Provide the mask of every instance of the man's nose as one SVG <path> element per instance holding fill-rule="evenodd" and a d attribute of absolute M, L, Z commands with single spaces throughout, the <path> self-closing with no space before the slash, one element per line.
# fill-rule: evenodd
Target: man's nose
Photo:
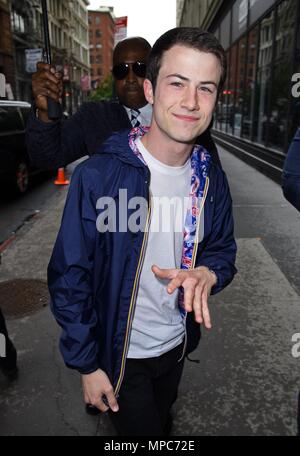
<path fill-rule="evenodd" d="M 182 101 L 181 106 L 191 111 L 198 110 L 199 110 L 199 101 L 198 92 L 197 88 L 186 88 Z"/>
<path fill-rule="evenodd" d="M 132 65 L 129 65 L 129 71 L 127 76 L 126 77 L 126 81 L 131 83 L 136 81 L 137 79 L 137 78 L 134 72 L 133 73 Z"/>

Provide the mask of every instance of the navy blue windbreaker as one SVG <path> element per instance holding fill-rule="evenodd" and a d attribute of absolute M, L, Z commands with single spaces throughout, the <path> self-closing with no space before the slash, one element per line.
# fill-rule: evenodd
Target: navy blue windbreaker
<path fill-rule="evenodd" d="M 282 178 L 282 183 L 283 193 L 285 197 L 294 207 L 300 211 L 300 129 L 299 127 L 289 148 L 284 164 Z"/>
<path fill-rule="evenodd" d="M 142 253 L 145 247 L 144 234 L 141 230 L 135 233 L 129 230 L 101 233 L 96 229 L 97 218 L 101 210 L 96 208 L 99 197 L 108 196 L 113 198 L 117 208 L 116 213 L 118 218 L 119 188 L 127 189 L 127 199 L 137 196 L 149 199 L 150 171 L 133 153 L 128 144 L 128 130 L 111 136 L 95 155 L 77 167 L 72 178 L 59 232 L 48 268 L 48 282 L 51 298 L 51 307 L 55 317 L 62 330 L 60 348 L 66 365 L 83 373 L 90 373 L 100 368 L 106 372 L 117 394 L 123 377 L 137 290 Z M 212 288 L 212 293 L 217 293 L 230 283 L 236 271 L 235 267 L 236 245 L 233 234 L 232 202 L 225 173 L 218 166 L 212 165 L 209 174 L 209 186 L 204 208 L 204 236 L 198 247 L 195 267 L 203 265 L 215 271 L 218 279 L 217 284 Z M 189 313 L 187 319 L 187 354 L 195 349 L 200 338 L 200 326 Z"/>

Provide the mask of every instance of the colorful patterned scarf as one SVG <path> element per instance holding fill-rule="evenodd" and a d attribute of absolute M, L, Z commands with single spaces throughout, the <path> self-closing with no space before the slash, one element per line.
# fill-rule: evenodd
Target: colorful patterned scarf
<path fill-rule="evenodd" d="M 183 235 L 183 244 L 181 264 L 181 269 L 189 269 L 193 267 L 193 254 L 198 235 L 197 228 L 200 221 L 198 221 L 202 199 L 204 194 L 206 180 L 209 170 L 211 162 L 211 156 L 201 145 L 195 145 L 191 154 L 191 187 L 189 195 L 189 202 L 187 210 Z M 149 131 L 149 127 L 139 126 L 131 130 L 129 134 L 129 144 L 135 155 L 147 166 L 147 165 L 143 157 L 136 144 L 136 139 L 142 136 Z M 184 296 L 183 289 L 180 287 L 179 292 L 178 303 L 180 312 L 183 319 L 186 315 L 186 312 L 184 308 Z"/>

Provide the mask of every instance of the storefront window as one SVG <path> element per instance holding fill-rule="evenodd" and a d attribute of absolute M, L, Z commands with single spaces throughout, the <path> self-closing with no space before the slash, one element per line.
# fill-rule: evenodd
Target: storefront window
<path fill-rule="evenodd" d="M 294 0 L 285 0 L 278 6 L 276 23 L 275 46 L 275 52 L 272 87 L 270 116 L 269 121 L 269 137 L 268 146 L 281 150 L 283 150 L 287 140 L 289 119 L 289 107 L 291 87 L 290 81 L 293 70 L 293 44 L 295 40 L 294 33 L 294 27 L 296 3 Z"/>
<path fill-rule="evenodd" d="M 244 102 L 243 110 L 242 133 L 242 137 L 247 139 L 251 139 L 253 130 L 253 125 L 255 121 L 254 117 L 255 101 L 255 83 L 256 79 L 257 59 L 259 31 L 258 26 L 248 34 L 248 47 L 247 56 L 246 77 L 245 81 Z"/>
<path fill-rule="evenodd" d="M 231 13 L 229 12 L 224 19 L 221 24 L 220 29 L 220 41 L 225 50 L 226 50 L 229 48 L 230 44 L 230 33 L 231 17 Z"/>
<path fill-rule="evenodd" d="M 223 90 L 219 97 L 220 101 L 219 115 L 220 129 L 224 132 L 228 132 L 228 126 L 229 122 L 228 115 L 228 104 L 229 82 L 229 74 L 227 71 L 227 77 L 224 85 Z M 228 64 L 228 68 L 229 67 L 230 61 L 230 51 L 227 51 L 226 56 Z"/>
<path fill-rule="evenodd" d="M 237 62 L 236 83 L 236 87 L 234 101 L 233 131 L 233 134 L 238 137 L 241 136 L 242 116 L 244 100 L 245 78 L 246 49 L 246 38 L 245 36 L 239 40 L 237 50 Z"/>
<path fill-rule="evenodd" d="M 259 48 L 258 65 L 257 80 L 255 98 L 255 107 L 254 118 L 256 122 L 253 126 L 253 140 L 264 145 L 266 141 L 268 118 L 268 105 L 270 98 L 270 89 L 272 69 L 272 63 L 274 20 L 274 10 L 268 16 L 261 21 L 260 30 L 260 39 Z"/>
<path fill-rule="evenodd" d="M 227 97 L 228 101 L 227 106 L 227 121 L 228 119 L 227 132 L 233 135 L 234 123 L 234 104 L 236 89 L 236 83 L 237 63 L 238 45 L 234 45 L 231 50 L 230 57 L 230 62 L 228 62 L 228 80 Z"/>

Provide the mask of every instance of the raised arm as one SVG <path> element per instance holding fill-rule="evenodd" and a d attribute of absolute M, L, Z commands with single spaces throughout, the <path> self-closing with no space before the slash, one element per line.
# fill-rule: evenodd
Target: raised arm
<path fill-rule="evenodd" d="M 84 156 L 94 154 L 102 144 L 113 132 L 128 128 L 130 124 L 125 110 L 118 102 L 85 102 L 74 115 L 67 119 L 52 122 L 47 115 L 47 95 L 57 101 L 59 100 L 61 81 L 58 74 L 51 72 L 49 64 L 39 63 L 37 72 L 33 76 L 32 81 L 33 92 L 35 101 L 27 123 L 26 134 L 26 141 L 29 157 L 35 166 L 42 169 L 55 169 L 66 165 Z"/>
<path fill-rule="evenodd" d="M 26 143 L 29 156 L 33 164 L 37 167 L 43 169 L 53 169 L 61 167 L 83 156 L 88 154 L 85 142 L 84 127 L 85 123 L 84 114 L 84 110 L 79 112 L 67 120 L 60 119 L 56 121 L 52 121 L 48 118 L 47 111 L 47 96 L 58 102 L 62 95 L 62 85 L 61 74 L 55 72 L 54 68 L 47 64 L 43 63 L 38 63 L 38 71 L 32 75 L 32 89 L 34 97 L 34 104 L 26 126 Z"/>

